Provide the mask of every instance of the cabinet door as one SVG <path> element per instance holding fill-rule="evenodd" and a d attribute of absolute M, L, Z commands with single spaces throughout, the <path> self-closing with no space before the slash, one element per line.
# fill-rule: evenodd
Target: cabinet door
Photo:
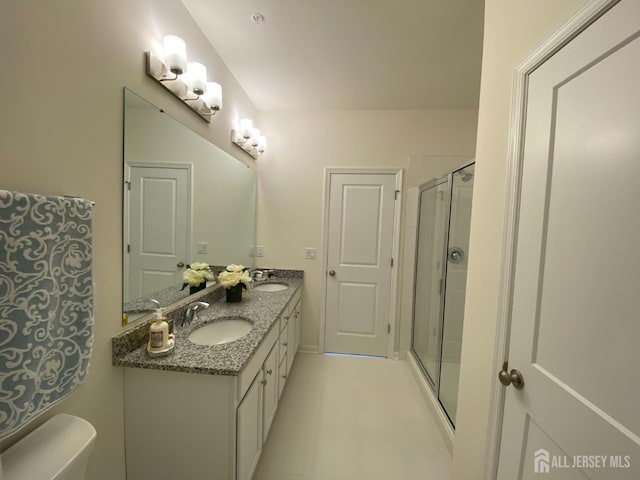
<path fill-rule="evenodd" d="M 282 357 L 278 370 L 278 397 L 280 397 L 284 388 L 287 378 L 287 356 L 286 351 Z"/>
<path fill-rule="evenodd" d="M 288 322 L 287 333 L 287 374 L 289 374 L 292 366 L 295 354 L 295 328 L 296 324 L 294 316 L 293 308 Z"/>
<path fill-rule="evenodd" d="M 237 418 L 236 443 L 237 447 L 236 458 L 236 480 L 250 480 L 260 457 L 262 446 L 262 412 L 263 408 L 262 387 L 261 379 L 262 375 L 262 371 L 260 371 L 254 380 L 242 401 L 238 407 L 237 414 Z"/>
<path fill-rule="evenodd" d="M 279 338 L 279 363 L 281 363 L 283 358 L 287 355 L 288 349 L 288 330 L 289 322 L 285 321 L 284 325 L 280 333 Z"/>
<path fill-rule="evenodd" d="M 279 347 L 276 343 L 265 361 L 263 367 L 264 396 L 263 419 L 263 442 L 266 441 L 277 407 L 279 394 L 277 370 L 278 366 L 278 357 Z"/>
<path fill-rule="evenodd" d="M 302 302 L 300 299 L 296 305 L 294 310 L 295 330 L 295 344 L 294 351 L 297 352 L 299 348 L 300 341 L 301 335 L 301 323 L 302 315 L 301 317 L 302 307 Z"/>

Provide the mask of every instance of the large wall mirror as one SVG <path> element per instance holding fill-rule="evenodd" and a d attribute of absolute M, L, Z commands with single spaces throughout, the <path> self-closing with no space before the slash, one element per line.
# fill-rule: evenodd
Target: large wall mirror
<path fill-rule="evenodd" d="M 165 306 L 189 295 L 189 288 L 182 290 L 182 275 L 187 265 L 193 262 L 203 262 L 220 266 L 233 263 L 253 266 L 252 250 L 255 237 L 256 172 L 254 166 L 247 166 L 169 116 L 161 110 L 130 90 L 124 89 L 124 142 L 123 283 L 123 313 L 140 314 L 155 308 L 149 299 L 156 298 Z"/>

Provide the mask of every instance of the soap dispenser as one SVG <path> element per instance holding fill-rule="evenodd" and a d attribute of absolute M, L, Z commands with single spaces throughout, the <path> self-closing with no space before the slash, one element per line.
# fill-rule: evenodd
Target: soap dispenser
<path fill-rule="evenodd" d="M 147 348 L 148 353 L 152 356 L 166 355 L 174 348 L 175 344 L 174 335 L 169 333 L 169 326 L 167 320 L 163 315 L 162 309 L 157 301 L 158 305 L 154 322 L 151 323 Z"/>

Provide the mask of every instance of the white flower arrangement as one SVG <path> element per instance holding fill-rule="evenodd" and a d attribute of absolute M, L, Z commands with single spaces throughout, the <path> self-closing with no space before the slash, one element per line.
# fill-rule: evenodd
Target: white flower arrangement
<path fill-rule="evenodd" d="M 242 283 L 242 288 L 246 289 L 246 287 L 252 280 L 247 267 L 240 265 L 231 264 L 226 267 L 226 271 L 220 273 L 217 278 L 218 282 L 226 289 L 232 288 Z"/>
<path fill-rule="evenodd" d="M 183 274 L 183 281 L 184 283 L 183 288 L 188 285 L 193 286 L 199 286 L 202 282 L 211 281 L 215 279 L 214 275 L 207 263 L 199 262 L 195 262 L 190 264 Z"/>

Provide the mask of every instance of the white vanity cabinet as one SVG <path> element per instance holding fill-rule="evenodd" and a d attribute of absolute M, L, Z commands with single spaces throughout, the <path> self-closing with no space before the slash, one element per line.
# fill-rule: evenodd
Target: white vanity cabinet
<path fill-rule="evenodd" d="M 128 480 L 175 480 L 251 480 L 278 407 L 278 401 L 293 363 L 300 326 L 295 313 L 300 297 L 300 288 L 292 297 L 278 320 L 274 322 L 257 349 L 237 376 L 212 375 L 141 368 L 124 368 L 125 447 Z"/>
<path fill-rule="evenodd" d="M 263 439 L 262 435 L 263 417 L 264 393 L 262 375 L 258 374 L 249 388 L 237 409 L 237 434 L 236 439 L 237 445 L 236 449 L 237 453 L 237 480 L 250 480 L 259 460 L 262 449 Z"/>

